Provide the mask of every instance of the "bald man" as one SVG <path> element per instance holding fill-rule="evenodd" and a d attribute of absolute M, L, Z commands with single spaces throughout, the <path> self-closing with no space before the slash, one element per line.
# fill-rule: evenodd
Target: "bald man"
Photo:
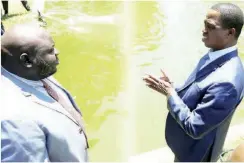
<path fill-rule="evenodd" d="M 87 153 L 88 143 L 86 134 L 82 120 L 82 116 L 80 110 L 69 92 L 62 87 L 52 76 L 57 70 L 57 65 L 59 64 L 58 55 L 54 42 L 49 33 L 39 27 L 27 25 L 17 25 L 5 32 L 2 37 L 1 42 L 1 85 L 8 93 L 7 99 L 4 100 L 5 104 L 1 112 L 3 119 L 1 122 L 1 161 L 6 162 L 42 162 L 46 161 L 59 162 L 88 162 L 88 157 Z"/>

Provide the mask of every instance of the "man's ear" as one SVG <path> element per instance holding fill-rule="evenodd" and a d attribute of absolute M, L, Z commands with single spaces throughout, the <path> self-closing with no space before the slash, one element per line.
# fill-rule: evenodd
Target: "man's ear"
<path fill-rule="evenodd" d="M 20 60 L 23 65 L 28 68 L 31 68 L 33 64 L 32 63 L 29 58 L 28 54 L 26 53 L 22 53 L 20 56 Z"/>
<path fill-rule="evenodd" d="M 229 32 L 228 35 L 230 36 L 234 36 L 235 38 L 236 33 L 236 29 L 235 28 L 231 28 L 230 30 L 229 28 Z"/>

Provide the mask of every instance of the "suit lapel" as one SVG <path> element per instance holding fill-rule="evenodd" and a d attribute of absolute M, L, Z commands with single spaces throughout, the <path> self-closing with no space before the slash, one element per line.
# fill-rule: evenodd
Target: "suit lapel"
<path fill-rule="evenodd" d="M 58 103 L 57 105 L 57 102 L 50 97 L 47 96 L 39 93 L 40 92 L 34 92 L 36 93 L 32 92 L 36 90 L 27 91 L 23 90 L 22 93 L 25 97 L 29 98 L 32 102 L 34 102 L 39 105 L 46 107 L 53 110 L 54 111 L 64 115 L 70 119 L 71 120 L 78 125 L 78 123 L 74 120 L 72 116 L 65 111 Z"/>
<path fill-rule="evenodd" d="M 49 96 L 46 95 L 41 92 L 38 91 L 32 87 L 21 81 L 15 78 L 5 71 L 6 70 L 1 69 L 2 76 L 2 82 L 11 82 L 11 83 L 15 84 L 12 86 L 18 88 L 25 97 L 30 99 L 33 102 L 37 103 L 37 104 L 53 110 L 54 111 L 64 115 L 74 122 L 74 123 L 78 125 L 78 124 L 71 115 L 67 112 L 53 99 Z M 9 83 L 5 83 L 7 84 Z M 8 80 L 10 81 L 7 81 Z"/>
<path fill-rule="evenodd" d="M 63 88 L 62 87 L 59 83 L 58 85 L 58 82 L 54 82 L 56 81 L 51 78 L 48 79 L 48 80 L 58 87 L 66 94 L 73 106 L 73 108 L 77 110 L 78 112 L 79 115 L 80 113 L 80 117 L 77 117 L 74 115 L 76 117 L 75 119 L 81 123 L 76 123 L 81 127 L 81 131 L 83 131 L 84 135 L 86 140 L 87 148 L 89 148 L 88 138 L 87 137 L 85 129 L 84 124 L 82 117 L 82 115 L 79 108 L 78 107 L 72 97 L 70 93 Z"/>
<path fill-rule="evenodd" d="M 55 82 L 56 81 L 51 78 L 48 79 L 48 80 L 61 89 L 67 96 L 75 109 L 82 115 L 79 108 L 76 104 L 74 100 L 73 99 L 73 98 L 70 93 L 59 84 Z"/>
<path fill-rule="evenodd" d="M 189 78 L 188 78 L 183 86 L 177 89 L 177 92 L 179 92 L 183 90 L 193 83 L 196 79 L 196 76 L 199 70 L 203 67 L 205 66 L 203 65 L 207 65 L 207 61 L 209 61 L 209 57 L 206 53 L 204 56 L 205 57 L 202 57 L 194 70 L 190 75 Z"/>
<path fill-rule="evenodd" d="M 183 87 L 177 90 L 177 92 L 183 91 L 185 89 L 190 86 L 193 82 L 202 77 L 206 76 L 220 67 L 232 58 L 237 56 L 237 50 L 233 51 L 224 55 L 217 59 L 216 60 L 207 62 L 198 68 L 196 69 L 195 73 L 192 74 L 187 81 Z"/>

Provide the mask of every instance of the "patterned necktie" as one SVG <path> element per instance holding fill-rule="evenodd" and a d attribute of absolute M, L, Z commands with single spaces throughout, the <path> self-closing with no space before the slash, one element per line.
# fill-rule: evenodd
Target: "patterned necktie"
<path fill-rule="evenodd" d="M 50 86 L 43 80 L 41 80 L 45 89 L 50 96 L 59 103 L 64 107 L 62 108 L 65 108 L 68 113 L 70 113 L 71 116 L 75 119 L 78 124 L 80 128 L 79 132 L 82 133 L 83 130 L 84 135 L 86 140 L 87 148 L 89 148 L 89 146 L 87 137 L 84 127 L 83 119 L 80 113 L 72 106 L 68 104 L 67 100 L 65 100 L 61 95 L 57 95 L 59 94 Z"/>

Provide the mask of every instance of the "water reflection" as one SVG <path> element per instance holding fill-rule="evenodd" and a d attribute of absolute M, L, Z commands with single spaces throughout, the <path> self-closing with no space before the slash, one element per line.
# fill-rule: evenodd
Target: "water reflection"
<path fill-rule="evenodd" d="M 164 112 L 159 106 L 163 106 L 163 100 L 158 96 L 154 96 L 149 93 L 147 89 L 142 82 L 142 76 L 145 72 L 142 68 L 149 68 L 153 66 L 154 60 L 159 61 L 158 57 L 162 57 L 159 55 L 154 53 L 153 51 L 159 48 L 161 44 L 161 40 L 163 39 L 165 34 L 164 31 L 165 27 L 164 22 L 164 17 L 163 12 L 160 8 L 160 4 L 156 1 L 136 1 L 132 3 L 133 8 L 131 9 L 134 17 L 134 20 L 131 26 L 134 32 L 133 34 L 132 43 L 133 53 L 129 57 L 130 63 L 128 68 L 130 72 L 128 78 L 129 82 L 129 88 L 133 90 L 131 95 L 130 95 L 132 103 L 131 102 L 132 107 L 130 113 L 133 117 L 132 116 L 133 120 L 130 125 L 134 127 L 133 133 L 135 134 L 128 138 L 132 139 L 131 143 L 134 144 L 129 147 L 131 151 L 130 155 L 133 155 L 153 149 L 160 146 L 164 144 L 162 124 L 165 122 L 162 116 Z M 133 147 L 133 150 L 130 148 Z"/>
<path fill-rule="evenodd" d="M 90 15 L 97 16 L 106 15 L 121 14 L 123 10 L 123 1 L 85 1 L 82 6 L 81 6 L 84 12 Z"/>
<path fill-rule="evenodd" d="M 160 43 L 160 41 L 164 35 L 163 30 L 163 18 L 164 18 L 158 2 L 156 1 L 135 1 L 133 5 L 133 11 L 132 11 L 135 15 L 135 20 L 133 24 L 133 29 L 135 32 L 135 36 L 133 44 L 135 51 L 136 52 L 148 50 L 153 50 L 159 47 Z"/>
<path fill-rule="evenodd" d="M 121 12 L 121 2 L 95 1 L 62 1 L 56 2 L 48 1 L 46 5 L 47 10 L 45 12 L 48 25 L 48 29 L 54 36 L 56 46 L 60 52 L 60 59 L 61 63 L 59 67 L 59 71 L 55 76 L 76 98 L 77 103 L 80 106 L 86 122 L 90 146 L 90 155 L 91 161 L 112 161 L 119 160 L 121 151 L 115 147 L 121 144 L 116 144 L 116 140 L 119 136 L 117 127 L 122 113 L 120 112 L 121 104 L 119 104 L 123 95 L 120 95 L 124 88 L 124 80 L 125 58 L 120 47 L 120 43 L 121 28 L 117 24 L 117 18 Z M 109 151 L 103 150 L 107 146 L 111 147 Z"/>

